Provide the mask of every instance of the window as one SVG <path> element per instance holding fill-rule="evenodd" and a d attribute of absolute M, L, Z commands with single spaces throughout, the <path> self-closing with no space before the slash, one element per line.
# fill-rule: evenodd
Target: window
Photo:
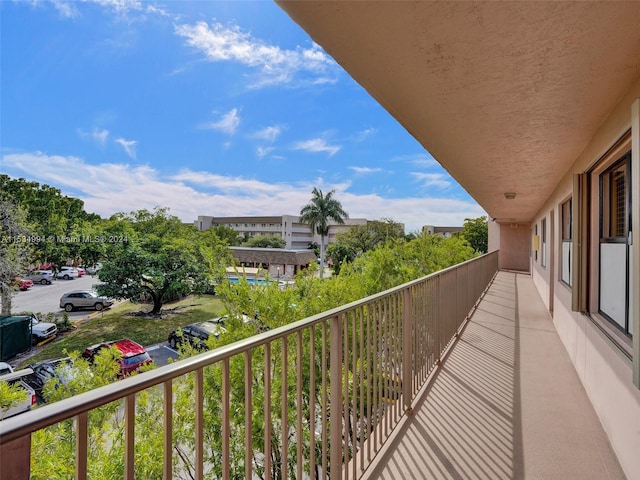
<path fill-rule="evenodd" d="M 562 204 L 560 208 L 561 212 L 561 266 L 561 281 L 571 287 L 572 285 L 572 272 L 571 267 L 572 263 L 572 199 L 570 198 Z"/>
<path fill-rule="evenodd" d="M 629 256 L 628 234 L 630 230 L 630 177 L 631 160 L 629 152 L 599 175 L 599 299 L 598 312 L 628 335 L 632 333 L 629 311 L 629 276 L 628 272 Z"/>
<path fill-rule="evenodd" d="M 538 226 L 539 225 L 535 224 L 534 229 L 534 237 L 535 241 L 534 250 L 534 259 L 537 263 L 538 259 L 539 242 L 538 237 Z"/>

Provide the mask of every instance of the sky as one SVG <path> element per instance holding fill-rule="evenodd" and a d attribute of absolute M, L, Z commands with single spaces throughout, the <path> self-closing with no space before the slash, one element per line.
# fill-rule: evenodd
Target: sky
<path fill-rule="evenodd" d="M 309 200 L 314 187 L 334 194 L 351 218 L 388 219 L 404 223 L 406 232 L 417 232 L 423 225 L 456 226 L 486 213 L 393 117 L 386 111 L 274 3 L 267 1 L 189 1 L 87 0 L 68 2 L 60 0 L 0 0 L 0 173 L 57 187 L 66 195 L 82 199 L 87 211 L 104 216 L 159 206 L 188 223 L 200 216 L 296 215 Z"/>

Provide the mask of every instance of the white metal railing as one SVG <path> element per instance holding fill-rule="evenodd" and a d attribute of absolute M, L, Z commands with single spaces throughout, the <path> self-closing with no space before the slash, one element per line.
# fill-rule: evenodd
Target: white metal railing
<path fill-rule="evenodd" d="M 178 455 L 175 434 L 174 403 L 181 380 L 192 379 L 194 409 L 192 448 L 181 444 L 181 456 L 188 455 L 192 478 L 308 478 L 359 479 L 382 448 L 406 412 L 411 410 L 417 395 L 498 270 L 498 253 L 494 252 L 367 298 L 259 335 L 171 364 L 0 422 L 0 454 L 17 445 L 27 445 L 32 433 L 72 418 L 75 438 L 75 479 L 87 479 L 90 411 L 115 401 L 122 401 L 124 421 L 124 479 L 136 479 L 135 448 L 136 396 L 147 389 L 162 398 L 162 411 L 157 413 L 163 434 L 162 476 L 166 480 L 174 478 Z M 3 456 L 4 467 L 14 479 L 29 478 L 28 469 L 18 455 Z M 231 373 L 241 365 L 244 385 L 231 384 Z M 220 394 L 207 397 L 205 383 L 212 381 L 213 375 Z M 245 412 L 242 422 L 232 412 Z M 206 429 L 219 427 L 219 436 Z"/>

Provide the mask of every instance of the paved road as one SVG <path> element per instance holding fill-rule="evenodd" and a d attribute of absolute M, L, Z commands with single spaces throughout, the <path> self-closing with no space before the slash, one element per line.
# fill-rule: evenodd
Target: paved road
<path fill-rule="evenodd" d="M 44 285 L 36 284 L 26 291 L 17 293 L 12 300 L 12 313 L 26 311 L 39 312 L 45 314 L 49 312 L 59 313 L 63 311 L 59 307 L 59 300 L 63 293 L 69 291 L 79 289 L 90 289 L 94 284 L 99 283 L 98 278 L 86 275 L 82 277 L 70 280 L 57 279 L 50 285 Z M 94 312 L 90 310 L 84 310 L 76 312 L 69 313 L 71 321 L 78 320 Z"/>

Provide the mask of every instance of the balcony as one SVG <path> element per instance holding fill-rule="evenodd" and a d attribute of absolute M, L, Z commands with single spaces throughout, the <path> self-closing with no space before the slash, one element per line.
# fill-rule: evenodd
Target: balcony
<path fill-rule="evenodd" d="M 73 473 L 78 480 L 96 476 L 89 446 L 95 444 L 89 413 L 114 401 L 119 405 L 114 423 L 122 423 L 122 471 L 118 478 L 142 478 L 136 459 L 145 443 L 136 433 L 136 417 L 148 412 L 138 399 L 144 389 L 162 405 L 155 414 L 162 442 L 157 478 L 316 478 L 347 479 L 450 478 L 623 479 L 624 475 L 529 276 L 497 269 L 498 261 L 496 252 L 354 303 L 236 343 L 0 422 L 2 478 L 29 479 L 29 446 L 32 432 L 67 420 L 75 450 Z M 192 419 L 173 418 L 179 390 L 187 378 L 191 387 Z M 219 391 L 208 397 L 210 379 L 219 379 Z M 243 372 L 243 385 L 231 383 L 232 372 Z"/>

